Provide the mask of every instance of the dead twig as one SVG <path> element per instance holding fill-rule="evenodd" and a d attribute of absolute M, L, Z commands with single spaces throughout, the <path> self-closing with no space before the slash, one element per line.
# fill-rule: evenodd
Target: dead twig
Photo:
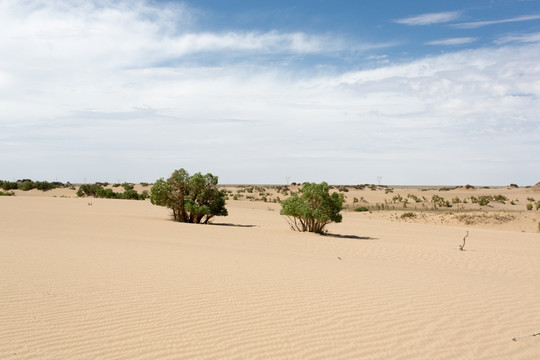
<path fill-rule="evenodd" d="M 469 233 L 467 230 L 467 233 L 463 239 L 463 244 L 459 246 L 460 251 L 465 251 L 464 246 L 465 248 L 466 238 L 468 237 Z"/>
<path fill-rule="evenodd" d="M 516 342 L 518 338 L 519 339 L 523 338 L 528 337 L 540 336 L 540 332 L 538 333 L 536 333 L 528 335 L 517 337 L 512 338 L 512 341 Z"/>

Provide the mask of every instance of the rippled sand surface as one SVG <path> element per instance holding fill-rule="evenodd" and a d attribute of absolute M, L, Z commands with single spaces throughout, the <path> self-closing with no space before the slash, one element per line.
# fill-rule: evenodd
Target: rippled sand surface
<path fill-rule="evenodd" d="M 330 226 L 331 237 L 290 231 L 276 204 L 234 201 L 228 202 L 230 216 L 216 219 L 213 225 L 192 225 L 169 222 L 167 210 L 143 201 L 16 196 L 0 198 L 0 359 L 450 359 L 540 359 L 540 336 L 520 337 L 540 332 L 540 234 L 523 232 L 389 221 L 346 212 L 343 223 Z M 465 252 L 457 249 L 466 231 L 470 231 Z"/>

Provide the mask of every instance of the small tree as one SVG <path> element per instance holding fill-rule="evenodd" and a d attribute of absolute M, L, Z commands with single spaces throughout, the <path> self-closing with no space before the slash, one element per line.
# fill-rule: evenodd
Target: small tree
<path fill-rule="evenodd" d="M 226 193 L 217 189 L 218 177 L 211 174 L 202 175 L 200 172 L 190 176 L 186 170 L 182 169 L 174 171 L 168 180 L 158 179 L 151 189 L 150 199 L 152 204 L 161 206 L 165 206 L 171 209 L 174 221 L 192 223 L 206 223 L 215 216 L 227 216 L 228 214 L 225 204 Z"/>
<path fill-rule="evenodd" d="M 332 222 L 338 223 L 342 221 L 342 216 L 340 212 L 343 206 L 344 200 L 343 194 L 337 193 L 330 194 L 328 184 L 324 182 L 320 184 L 312 183 L 305 183 L 300 191 L 301 195 L 294 194 L 289 198 L 282 202 L 282 209 L 279 214 L 287 216 L 289 224 L 292 230 L 312 232 L 322 234 L 326 225 Z"/>

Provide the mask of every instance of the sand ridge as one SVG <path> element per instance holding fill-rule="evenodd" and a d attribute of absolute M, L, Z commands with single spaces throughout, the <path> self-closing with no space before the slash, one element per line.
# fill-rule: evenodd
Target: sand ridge
<path fill-rule="evenodd" d="M 329 226 L 330 237 L 291 231 L 279 213 L 279 204 L 247 201 L 228 201 L 229 217 L 216 218 L 214 225 L 179 224 L 169 221 L 167 209 L 153 206 L 147 201 L 66 198 L 47 196 L 0 197 L 0 281 L 3 285 L 0 294 L 0 358 L 5 359 L 329 359 L 538 359 L 540 346 L 539 337 L 512 338 L 538 332 L 540 324 L 538 275 L 540 271 L 540 238 L 538 233 L 470 227 L 459 224 L 438 224 L 387 220 L 379 214 L 345 212 L 343 223 Z M 471 232 L 464 252 L 457 250 L 466 231 Z"/>

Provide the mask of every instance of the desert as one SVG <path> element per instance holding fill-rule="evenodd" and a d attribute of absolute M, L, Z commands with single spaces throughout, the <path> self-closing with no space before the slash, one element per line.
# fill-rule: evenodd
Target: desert
<path fill-rule="evenodd" d="M 0 337 L 0 360 L 208 360 L 212 359 L 453 360 L 540 360 L 540 0 L 402 1 L 303 0 L 261 1 L 231 0 L 0 0 Z"/>
<path fill-rule="evenodd" d="M 0 332 L 0 359 L 482 359 L 537 359 L 540 353 L 540 314 L 538 278 L 540 271 L 540 211 L 525 207 L 532 198 L 539 201 L 540 193 L 536 187 L 465 188 L 359 186 L 340 187 L 346 199 L 342 223 L 329 224 L 326 235 L 292 231 L 281 214 L 279 202 L 300 185 L 280 186 L 222 186 L 228 192 L 227 217 L 217 217 L 208 225 L 172 222 L 167 208 L 152 205 L 149 200 L 141 201 L 77 197 L 75 189 L 13 191 L 15 196 L 0 196 L 1 251 Z M 443 197 L 447 199 L 502 195 L 509 200 L 504 203 L 491 200 L 486 206 L 460 202 L 451 207 L 434 209 L 431 201 L 406 204 L 391 201 L 399 195 L 403 199 Z M 459 250 L 465 234 L 469 233 L 464 251 Z M 353 211 L 363 204 L 369 211 Z M 134 185 L 139 192 L 151 187 Z"/>

